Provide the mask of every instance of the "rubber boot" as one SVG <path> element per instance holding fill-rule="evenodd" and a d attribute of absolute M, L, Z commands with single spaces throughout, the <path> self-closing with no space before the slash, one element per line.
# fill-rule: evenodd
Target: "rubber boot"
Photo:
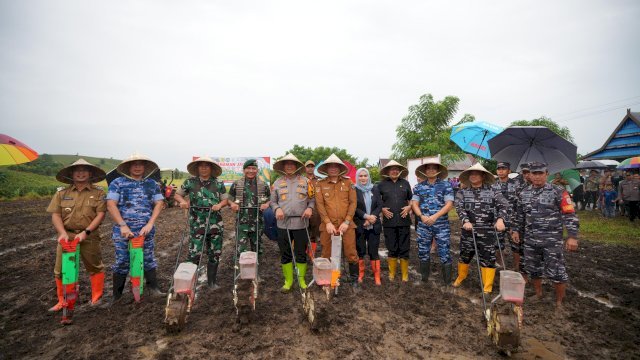
<path fill-rule="evenodd" d="M 466 278 L 467 278 L 469 270 L 469 264 L 465 264 L 460 262 L 458 264 L 458 275 L 454 283 L 453 282 L 453 287 L 459 287 Z"/>
<path fill-rule="evenodd" d="M 298 279 L 299 285 L 301 289 L 306 289 L 307 285 L 305 281 L 305 277 L 307 269 L 307 263 L 296 263 L 296 267 L 298 272 Z"/>
<path fill-rule="evenodd" d="M 127 277 L 127 275 L 120 275 L 122 274 L 113 273 L 113 302 L 115 302 L 119 300 L 122 296 Z"/>
<path fill-rule="evenodd" d="M 348 264 L 350 279 L 351 277 L 351 284 L 354 291 L 357 291 L 359 287 L 358 277 L 359 271 L 359 263 L 350 263 Z"/>
<path fill-rule="evenodd" d="M 430 261 L 428 260 L 426 261 L 421 261 L 420 263 L 420 267 L 421 281 L 426 283 L 428 280 L 430 273 Z"/>
<path fill-rule="evenodd" d="M 48 309 L 49 312 L 56 312 L 61 310 L 63 306 L 64 300 L 62 282 L 61 278 L 55 278 L 56 286 L 58 301 L 55 305 Z"/>
<path fill-rule="evenodd" d="M 62 285 L 66 287 L 67 298 L 65 299 L 66 305 L 66 309 L 63 309 L 63 314 L 62 318 L 60 322 L 63 325 L 69 325 L 73 323 L 73 316 L 75 305 L 79 295 L 76 291 L 76 285 L 74 284 Z"/>
<path fill-rule="evenodd" d="M 220 263 L 216 262 L 214 263 L 212 262 L 208 262 L 207 265 L 207 284 L 209 288 L 209 289 L 214 290 L 218 289 L 219 287 L 216 282 L 217 276 L 218 264 Z"/>
<path fill-rule="evenodd" d="M 371 263 L 372 271 L 374 275 L 375 284 L 378 286 L 382 285 L 381 284 L 380 271 L 380 260 L 371 260 L 370 263 Z"/>
<path fill-rule="evenodd" d="M 104 283 L 104 279 L 105 275 L 103 271 L 99 273 L 90 275 L 91 289 L 92 291 L 91 306 L 95 306 L 100 304 L 103 295 Z"/>
<path fill-rule="evenodd" d="M 362 284 L 365 273 L 365 265 L 364 260 L 360 259 L 359 261 L 358 259 L 358 267 L 359 271 L 358 278 L 358 282 Z"/>
<path fill-rule="evenodd" d="M 400 259 L 400 263 L 402 279 L 403 282 L 408 282 L 409 278 L 409 274 L 408 270 L 409 264 L 409 259 Z"/>
<path fill-rule="evenodd" d="M 397 258 L 388 257 L 389 276 L 389 280 L 392 281 L 395 279 L 398 260 Z"/>
<path fill-rule="evenodd" d="M 168 295 L 161 291 L 158 286 L 156 273 L 156 269 L 145 270 L 144 277 L 146 278 L 146 282 L 147 288 L 143 290 L 145 290 L 150 297 L 160 297 Z"/>
<path fill-rule="evenodd" d="M 494 268 L 489 268 L 481 267 L 481 274 L 484 286 L 484 293 L 489 295 L 492 291 L 492 289 L 494 281 L 496 269 Z"/>
<path fill-rule="evenodd" d="M 451 285 L 452 264 L 453 263 L 449 263 L 447 264 L 442 265 L 442 273 L 444 284 L 447 287 Z"/>
<path fill-rule="evenodd" d="M 293 282 L 293 263 L 287 263 L 281 265 L 284 279 L 284 284 L 281 288 L 280 291 L 283 293 L 290 293 Z"/>

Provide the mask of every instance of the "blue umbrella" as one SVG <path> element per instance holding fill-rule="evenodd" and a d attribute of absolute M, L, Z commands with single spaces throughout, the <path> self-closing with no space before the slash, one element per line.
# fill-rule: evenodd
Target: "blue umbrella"
<path fill-rule="evenodd" d="M 490 159 L 491 155 L 488 144 L 488 141 L 503 131 L 505 128 L 483 121 L 477 121 L 453 126 L 450 139 L 464 151 L 486 159 Z"/>

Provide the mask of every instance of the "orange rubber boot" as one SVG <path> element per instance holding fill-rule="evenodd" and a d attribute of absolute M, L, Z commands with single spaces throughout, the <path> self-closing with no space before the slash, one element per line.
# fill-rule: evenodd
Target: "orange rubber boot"
<path fill-rule="evenodd" d="M 358 276 L 358 282 L 362 284 L 363 280 L 365 272 L 365 267 L 364 260 L 360 259 L 361 260 L 358 260 L 359 275 Z"/>
<path fill-rule="evenodd" d="M 52 307 L 47 310 L 50 312 L 56 312 L 61 310 L 63 306 L 64 300 L 62 284 L 62 279 L 60 278 L 55 278 L 56 285 L 57 291 L 58 303 L 56 304 Z"/>
<path fill-rule="evenodd" d="M 91 285 L 92 293 L 91 305 L 98 305 L 103 295 L 104 279 L 104 272 L 100 273 L 94 274 L 90 276 Z"/>
<path fill-rule="evenodd" d="M 380 260 L 372 260 L 371 262 L 372 270 L 374 274 L 375 283 L 378 287 L 379 286 L 381 285 L 380 270 Z"/>

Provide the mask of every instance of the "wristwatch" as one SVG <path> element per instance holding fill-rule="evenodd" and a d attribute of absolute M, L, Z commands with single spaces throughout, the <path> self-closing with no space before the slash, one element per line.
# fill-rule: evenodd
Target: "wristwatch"
<path fill-rule="evenodd" d="M 87 234 L 85 235 L 90 235 L 92 231 L 87 228 L 88 229 L 86 229 L 83 231 Z"/>
<path fill-rule="evenodd" d="M 117 225 L 122 226 L 126 226 L 127 225 L 126 222 L 123 221 L 123 222 L 117 224 Z"/>

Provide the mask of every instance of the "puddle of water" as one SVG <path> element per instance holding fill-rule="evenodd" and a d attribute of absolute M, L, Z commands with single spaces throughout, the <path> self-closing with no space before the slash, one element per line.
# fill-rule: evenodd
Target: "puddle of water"
<path fill-rule="evenodd" d="M 575 289 L 574 289 L 578 294 L 579 296 L 592 299 L 601 304 L 606 306 L 608 308 L 612 308 L 616 306 L 608 299 L 598 296 L 594 294 L 585 292 Z"/>
<path fill-rule="evenodd" d="M 378 250 L 379 257 L 383 259 L 386 259 L 388 256 L 388 250 L 384 249 L 380 250 Z"/>
<path fill-rule="evenodd" d="M 20 246 L 4 250 L 5 251 L 0 251 L 0 256 L 2 256 L 10 253 L 14 253 L 23 250 L 29 249 L 43 244 L 50 241 L 55 242 L 56 238 L 50 237 L 52 238 L 47 238 L 36 242 L 30 243 Z"/>

